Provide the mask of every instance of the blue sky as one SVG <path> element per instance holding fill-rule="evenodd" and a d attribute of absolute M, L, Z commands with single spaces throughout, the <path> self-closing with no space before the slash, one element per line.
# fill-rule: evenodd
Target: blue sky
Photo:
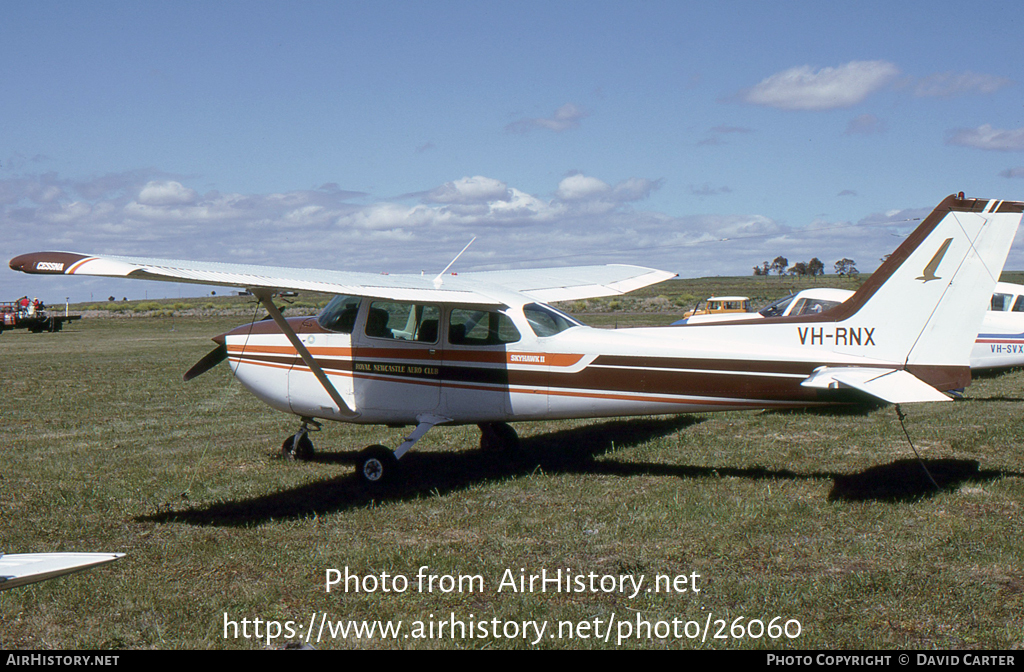
<path fill-rule="evenodd" d="M 7 2 L 0 30 L 0 231 L 7 256 L 46 249 L 388 272 L 440 271 L 473 235 L 479 238 L 459 262 L 462 270 L 616 262 L 645 264 L 691 276 L 745 274 L 762 261 L 853 258 L 867 272 L 943 197 L 957 191 L 985 198 L 1024 199 L 1024 96 L 1020 39 L 1024 10 L 1018 2 L 941 3 L 704 2 L 142 2 L 15 2 Z M 178 295 L 197 289 L 85 279 L 30 278 L 4 267 L 0 274 L 0 300 L 28 294 L 49 300 Z M 1024 268 L 1024 245 L 1015 245 L 1008 267 Z"/>

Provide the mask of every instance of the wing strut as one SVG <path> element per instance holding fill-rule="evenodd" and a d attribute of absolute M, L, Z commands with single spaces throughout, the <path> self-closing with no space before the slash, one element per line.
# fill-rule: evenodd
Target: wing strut
<path fill-rule="evenodd" d="M 258 298 L 278 326 L 296 349 L 304 363 L 308 367 L 337 406 L 340 414 L 348 419 L 354 419 L 360 415 L 348 406 L 322 369 L 274 304 L 272 299 L 274 291 L 266 288 L 250 288 L 250 292 Z"/>

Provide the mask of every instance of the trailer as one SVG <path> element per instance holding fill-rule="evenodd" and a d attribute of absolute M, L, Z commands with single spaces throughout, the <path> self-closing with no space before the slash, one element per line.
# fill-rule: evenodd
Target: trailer
<path fill-rule="evenodd" d="M 27 328 L 31 333 L 58 332 L 62 330 L 65 323 L 81 319 L 80 315 L 58 315 L 49 312 L 45 309 L 45 305 L 37 300 L 28 303 L 25 298 L 17 301 L 0 303 L 0 333 L 7 330 Z"/>

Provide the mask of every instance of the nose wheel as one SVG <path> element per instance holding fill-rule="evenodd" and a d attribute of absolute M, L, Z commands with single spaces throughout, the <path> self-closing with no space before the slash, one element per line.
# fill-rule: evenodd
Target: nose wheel
<path fill-rule="evenodd" d="M 311 419 L 304 418 L 299 431 L 295 434 L 290 436 L 284 440 L 281 450 L 284 457 L 291 460 L 308 460 L 312 458 L 315 452 L 313 444 L 308 435 L 309 431 L 319 431 L 321 424 Z M 312 424 L 312 429 L 308 426 Z"/>

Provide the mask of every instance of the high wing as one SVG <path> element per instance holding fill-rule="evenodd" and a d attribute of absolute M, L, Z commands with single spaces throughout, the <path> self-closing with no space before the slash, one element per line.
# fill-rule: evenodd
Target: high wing
<path fill-rule="evenodd" d="M 82 254 L 67 252 L 38 252 L 20 255 L 9 262 L 13 270 L 36 274 L 82 275 L 139 279 L 236 287 L 312 291 L 406 301 L 502 305 L 501 294 L 516 291 L 540 302 L 574 300 L 621 294 L 674 277 L 674 273 L 636 266 L 613 265 L 475 272 L 438 276 L 406 274 L 382 274 L 161 259 Z"/>
<path fill-rule="evenodd" d="M 631 265 L 612 264 L 591 266 L 461 273 L 458 277 L 517 291 L 541 302 L 566 301 L 624 294 L 677 276 L 673 273 Z"/>

